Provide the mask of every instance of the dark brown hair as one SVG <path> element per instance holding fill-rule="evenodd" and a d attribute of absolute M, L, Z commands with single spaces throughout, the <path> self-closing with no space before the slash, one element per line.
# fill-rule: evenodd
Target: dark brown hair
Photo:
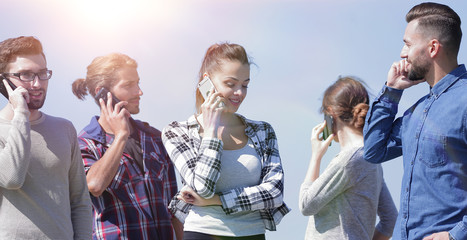
<path fill-rule="evenodd" d="M 369 108 L 369 98 L 368 93 L 361 81 L 351 77 L 339 77 L 337 81 L 325 90 L 321 110 L 321 112 L 326 114 L 331 115 L 335 118 L 337 117 L 344 122 L 358 129 L 363 129 L 367 112 Z"/>
<path fill-rule="evenodd" d="M 213 73 L 220 70 L 225 60 L 234 61 L 239 61 L 240 63 L 250 65 L 251 63 L 249 58 L 244 48 L 238 44 L 224 43 L 218 43 L 210 46 L 207 50 L 200 69 L 198 83 L 202 81 L 204 73 L 212 74 Z M 199 90 L 197 88 L 196 93 L 196 109 L 199 114 L 199 109 L 204 100 Z"/>
<path fill-rule="evenodd" d="M 43 51 L 42 45 L 40 41 L 34 37 L 30 36 L 27 37 L 25 36 L 14 38 L 10 38 L 5 40 L 0 43 L 0 73 L 5 72 L 8 65 L 10 63 L 19 55 L 30 55 L 41 54 L 45 60 L 45 55 Z"/>
<path fill-rule="evenodd" d="M 406 18 L 407 23 L 417 20 L 419 25 L 422 29 L 424 34 L 430 37 L 437 39 L 444 47 L 448 55 L 452 56 L 457 58 L 462 36 L 461 24 L 461 20 L 457 13 L 448 6 L 442 4 L 427 2 L 415 6 L 407 13 Z"/>

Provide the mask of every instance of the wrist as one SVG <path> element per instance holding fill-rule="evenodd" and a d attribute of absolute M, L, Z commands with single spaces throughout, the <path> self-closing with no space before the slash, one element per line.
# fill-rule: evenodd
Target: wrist
<path fill-rule="evenodd" d="M 203 137 L 208 138 L 217 138 L 217 128 L 213 127 L 206 127 L 208 128 L 203 128 Z"/>
<path fill-rule="evenodd" d="M 222 205 L 222 203 L 220 199 L 220 196 L 218 194 L 214 194 L 214 195 L 210 200 L 209 198 L 210 205 L 218 205 L 218 206 Z"/>
<path fill-rule="evenodd" d="M 126 142 L 129 136 L 129 132 L 123 132 L 115 134 L 114 141 L 115 142 L 119 141 L 123 141 Z"/>

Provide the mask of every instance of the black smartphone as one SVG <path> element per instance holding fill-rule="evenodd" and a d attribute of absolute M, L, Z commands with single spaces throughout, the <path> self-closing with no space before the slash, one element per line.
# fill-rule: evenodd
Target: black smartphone
<path fill-rule="evenodd" d="M 7 78 L 3 77 L 3 75 L 0 75 L 0 91 L 4 97 L 5 96 L 8 100 L 9 98 L 9 96 L 7 90 L 4 85 L 3 83 L 3 79 L 5 79 L 8 83 L 12 89 L 13 90 L 17 89 L 16 88 L 16 86 Z"/>
<path fill-rule="evenodd" d="M 333 132 L 333 117 L 329 115 L 325 114 L 324 116 L 325 122 L 326 120 L 326 125 L 323 131 L 323 141 L 327 139 Z"/>
<path fill-rule="evenodd" d="M 95 97 L 96 100 L 99 100 L 101 98 L 103 99 L 105 104 L 107 104 L 107 99 L 108 101 L 107 95 L 108 97 L 107 93 L 110 91 L 106 88 L 102 87 L 98 92 Z M 121 101 L 112 94 L 112 107 L 114 107 L 114 105 Z"/>

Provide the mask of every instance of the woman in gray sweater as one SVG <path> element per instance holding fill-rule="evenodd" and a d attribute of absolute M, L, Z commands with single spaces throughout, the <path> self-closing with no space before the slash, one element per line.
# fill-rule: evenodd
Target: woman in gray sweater
<path fill-rule="evenodd" d="M 313 128 L 311 138 L 312 154 L 308 170 L 300 191 L 299 207 L 303 215 L 310 216 L 305 239 L 354 239 L 358 240 L 373 239 L 390 239 L 397 216 L 397 211 L 383 178 L 383 173 L 381 165 L 367 162 L 363 159 L 363 137 L 362 133 L 369 102 L 368 94 L 364 86 L 358 81 L 349 77 L 339 78 L 339 79 L 325 91 L 321 111 L 326 115 L 330 116 L 332 120 L 328 122 L 331 135 L 325 139 L 320 136 L 326 127 L 326 121 Z M 340 150 L 321 175 L 319 173 L 321 161 L 332 140 L 339 142 Z M 380 217 L 380 222 L 376 225 L 376 214 Z"/>

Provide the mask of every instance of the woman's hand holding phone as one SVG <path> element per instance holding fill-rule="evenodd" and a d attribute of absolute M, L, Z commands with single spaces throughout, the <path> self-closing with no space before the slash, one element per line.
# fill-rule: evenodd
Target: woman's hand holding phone
<path fill-rule="evenodd" d="M 112 95 L 109 91 L 107 94 L 107 103 L 101 98 L 99 98 L 99 102 L 101 109 L 101 113 L 100 117 L 107 122 L 110 129 L 115 136 L 115 138 L 120 137 L 127 138 L 130 134 L 129 119 L 131 115 L 129 111 L 123 107 L 128 103 L 125 101 L 121 101 L 113 106 L 113 100 Z"/>
<path fill-rule="evenodd" d="M 220 93 L 215 91 L 214 87 L 212 87 L 210 92 L 207 98 L 201 106 L 201 110 L 203 119 L 203 137 L 217 137 L 217 132 L 220 122 L 220 118 L 223 108 L 219 107 L 220 102 L 224 100 Z"/>
<path fill-rule="evenodd" d="M 21 86 L 20 86 L 13 90 L 8 83 L 6 79 L 2 79 L 4 86 L 7 91 L 9 97 L 9 101 L 13 109 L 13 110 L 18 109 L 28 109 L 28 107 L 27 103 L 29 103 L 29 94 L 27 90 Z"/>
<path fill-rule="evenodd" d="M 329 137 L 325 140 L 321 137 L 320 136 L 323 132 L 326 126 L 326 121 L 322 122 L 324 123 L 319 124 L 313 128 L 311 136 L 311 140 L 312 154 L 317 160 L 321 160 L 328 148 L 330 144 L 334 138 L 334 134 L 329 135 Z"/>
<path fill-rule="evenodd" d="M 312 155 L 310 161 L 309 167 L 306 175 L 305 180 L 310 181 L 315 181 L 319 177 L 321 160 L 328 148 L 331 142 L 334 138 L 334 134 L 329 135 L 327 139 L 325 140 L 320 136 L 325 128 L 326 126 L 326 121 L 322 122 L 324 123 L 319 124 L 313 128 L 311 135 L 311 139 Z"/>

